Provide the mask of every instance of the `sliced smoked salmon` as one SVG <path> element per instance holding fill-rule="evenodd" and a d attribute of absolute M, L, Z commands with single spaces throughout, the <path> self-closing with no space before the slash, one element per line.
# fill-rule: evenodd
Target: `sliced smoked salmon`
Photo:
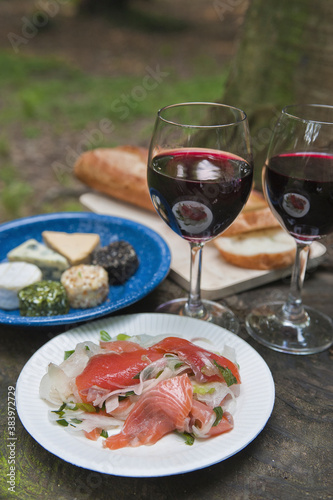
<path fill-rule="evenodd" d="M 219 422 L 215 425 L 217 417 L 216 411 L 200 401 L 193 400 L 193 403 L 191 411 L 191 421 L 190 423 L 192 432 L 199 437 L 204 438 L 215 436 L 232 430 L 234 426 L 232 416 L 227 412 L 223 412 L 222 407 L 221 409 L 222 417 Z"/>
<path fill-rule="evenodd" d="M 139 383 L 138 375 L 142 369 L 163 356 L 163 354 L 156 351 L 152 351 L 142 348 L 138 350 L 118 353 L 108 352 L 104 354 L 98 354 L 91 357 L 82 373 L 76 377 L 76 387 L 83 401 L 87 401 L 87 393 L 93 386 L 110 391 L 117 389 L 125 388 Z"/>
<path fill-rule="evenodd" d="M 142 345 L 141 347 L 138 343 L 126 340 L 118 340 L 114 341 L 100 341 L 100 346 L 107 351 L 119 353 L 124 352 L 129 352 L 133 351 L 142 350 Z"/>
<path fill-rule="evenodd" d="M 151 445 L 155 443 L 165 435 L 175 430 L 183 430 L 185 421 L 189 414 L 192 407 L 192 385 L 187 375 L 185 374 L 180 376 L 165 380 L 161 382 L 152 389 L 144 393 L 131 412 L 119 434 L 111 436 L 104 441 L 104 446 L 113 450 L 129 446 L 134 447 L 142 445 Z"/>
<path fill-rule="evenodd" d="M 154 345 L 150 350 L 154 350 L 160 352 L 177 354 L 181 360 L 190 365 L 196 377 L 198 382 L 206 382 L 224 379 L 228 386 L 234 383 L 240 383 L 240 377 L 237 365 L 228 359 L 198 346 L 185 339 L 176 337 L 167 337 L 160 342 Z"/>

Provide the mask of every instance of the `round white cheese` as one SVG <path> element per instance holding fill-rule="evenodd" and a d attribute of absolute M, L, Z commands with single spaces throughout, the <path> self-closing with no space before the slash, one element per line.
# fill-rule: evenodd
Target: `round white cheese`
<path fill-rule="evenodd" d="M 17 309 L 19 306 L 18 292 L 23 288 L 36 282 L 42 280 L 42 272 L 36 265 L 24 262 L 8 262 L 0 264 L 0 308 L 7 310 Z"/>

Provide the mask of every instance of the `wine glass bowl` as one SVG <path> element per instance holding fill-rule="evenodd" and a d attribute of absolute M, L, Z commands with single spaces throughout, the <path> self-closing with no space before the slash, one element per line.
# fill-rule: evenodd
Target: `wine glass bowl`
<path fill-rule="evenodd" d="M 165 223 L 181 237 L 189 242 L 191 250 L 190 281 L 190 289 L 188 298 L 174 300 L 159 307 L 159 311 L 189 316 L 211 321 L 235 332 L 239 329 L 238 321 L 230 310 L 218 303 L 201 299 L 200 285 L 201 273 L 202 251 L 204 244 L 222 233 L 235 219 L 247 201 L 252 186 L 253 170 L 249 131 L 245 113 L 237 108 L 217 103 L 181 103 L 162 108 L 158 113 L 150 145 L 147 177 L 150 194 L 154 207 Z"/>
<path fill-rule="evenodd" d="M 319 240 L 333 232 L 333 106 L 308 104 L 302 105 L 288 106 L 282 110 L 273 133 L 265 165 L 263 169 L 263 183 L 264 193 L 272 211 L 284 229 L 295 238 L 296 252 L 289 295 L 286 302 L 272 302 L 256 307 L 246 319 L 246 326 L 250 335 L 261 343 L 275 350 L 293 354 L 311 354 L 328 348 L 333 343 L 333 323 L 331 318 L 312 308 L 303 305 L 301 295 L 310 246 L 313 241 Z"/>

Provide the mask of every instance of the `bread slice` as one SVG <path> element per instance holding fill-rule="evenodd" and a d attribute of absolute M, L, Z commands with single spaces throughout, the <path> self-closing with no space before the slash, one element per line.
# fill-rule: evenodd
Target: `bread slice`
<path fill-rule="evenodd" d="M 263 208 L 245 211 L 247 210 L 243 210 L 240 214 L 230 226 L 224 231 L 223 236 L 228 237 L 263 229 L 275 228 L 279 228 L 281 227 L 277 220 L 272 213 L 269 207 L 267 205 Z"/>
<path fill-rule="evenodd" d="M 268 206 L 263 194 L 259 191 L 254 188 L 251 192 L 247 201 L 243 209 L 242 213 L 260 209 L 265 208 Z"/>
<path fill-rule="evenodd" d="M 265 270 L 279 269 L 290 265 L 294 262 L 296 245 L 294 239 L 281 228 L 269 228 L 236 235 L 228 237 L 221 236 L 212 241 L 222 256 L 227 262 L 239 267 L 250 269 Z"/>
<path fill-rule="evenodd" d="M 53 231 L 43 231 L 42 236 L 45 244 L 66 258 L 70 264 L 72 266 L 80 264 L 86 264 L 90 263 L 92 251 L 100 245 L 100 237 L 98 234 L 90 233 L 69 233 Z"/>
<path fill-rule="evenodd" d="M 74 173 L 77 178 L 90 187 L 96 190 L 118 199 L 128 202 L 141 207 L 155 211 L 150 198 L 147 182 L 147 170 L 148 150 L 144 148 L 126 145 L 113 148 L 99 148 L 83 153 L 79 158 L 74 166 Z"/>

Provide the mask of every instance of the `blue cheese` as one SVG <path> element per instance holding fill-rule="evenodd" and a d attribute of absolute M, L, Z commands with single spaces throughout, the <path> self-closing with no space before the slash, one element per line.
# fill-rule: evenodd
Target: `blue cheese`
<path fill-rule="evenodd" d="M 15 261 L 22 261 L 34 264 L 40 268 L 42 272 L 44 280 L 59 280 L 62 274 L 69 266 L 67 259 L 58 253 L 40 243 L 34 239 L 30 239 L 20 245 L 9 252 L 7 255 L 8 260 L 12 262 Z"/>
<path fill-rule="evenodd" d="M 8 262 L 0 264 L 0 309 L 13 310 L 19 308 L 19 303 L 18 292 L 22 289 L 41 280 L 42 276 L 42 272 L 36 265 L 24 262 Z"/>

